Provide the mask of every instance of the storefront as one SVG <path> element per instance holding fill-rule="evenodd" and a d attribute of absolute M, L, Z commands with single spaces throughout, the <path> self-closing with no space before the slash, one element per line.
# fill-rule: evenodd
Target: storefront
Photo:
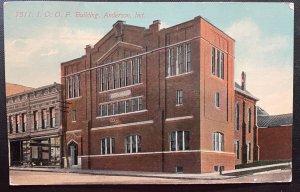
<path fill-rule="evenodd" d="M 16 141 L 10 141 L 11 166 L 28 166 L 32 167 L 41 166 L 45 166 L 49 167 L 50 166 L 59 167 L 61 158 L 61 137 L 57 136 L 57 137 L 34 138 L 28 140 Z"/>

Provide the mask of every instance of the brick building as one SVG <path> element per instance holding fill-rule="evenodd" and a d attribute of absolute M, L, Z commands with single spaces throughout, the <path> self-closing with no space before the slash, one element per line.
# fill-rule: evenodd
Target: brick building
<path fill-rule="evenodd" d="M 61 149 L 62 151 L 61 142 L 62 131 L 61 116 L 61 85 L 56 83 L 53 84 L 34 89 L 23 90 L 22 86 L 17 86 L 23 91 L 7 96 L 7 120 L 8 130 L 9 152 L 9 162 L 11 166 L 16 166 L 20 165 L 29 166 L 60 166 L 61 162 Z"/>
<path fill-rule="evenodd" d="M 235 83 L 235 116 L 234 135 L 235 135 L 234 139 L 234 143 L 236 158 L 235 156 L 236 162 L 235 160 L 237 166 L 246 164 L 251 163 L 258 160 L 257 154 L 258 154 L 257 137 L 257 133 L 256 110 L 256 102 L 259 100 L 246 89 L 246 74 L 242 71 L 241 78 L 241 84 Z"/>
<path fill-rule="evenodd" d="M 293 116 L 290 112 L 290 114 L 270 115 L 262 109 L 259 107 L 257 119 L 258 123 L 258 134 L 259 156 L 259 161 L 291 161 L 292 157 L 292 132 Z"/>
<path fill-rule="evenodd" d="M 200 16 L 191 20 L 165 29 L 160 29 L 160 21 L 155 21 L 147 28 L 129 25 L 122 21 L 116 22 L 111 30 L 93 46 L 86 46 L 86 53 L 81 57 L 61 64 L 62 78 L 62 93 L 68 104 L 68 111 L 65 115 L 66 125 L 66 141 L 68 148 L 68 158 L 71 166 L 94 169 L 170 172 L 199 173 L 218 171 L 219 169 L 230 170 L 235 168 L 234 137 L 235 110 L 234 67 L 234 40 Z"/>

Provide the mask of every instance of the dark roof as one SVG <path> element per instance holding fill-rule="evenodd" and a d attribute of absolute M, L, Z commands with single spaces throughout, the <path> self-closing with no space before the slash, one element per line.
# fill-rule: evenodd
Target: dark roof
<path fill-rule="evenodd" d="M 257 116 L 257 123 L 258 127 L 266 128 L 267 127 L 274 127 L 279 126 L 292 125 L 293 123 L 293 114 L 291 113 L 287 114 L 275 115 L 263 115 Z"/>
<path fill-rule="evenodd" d="M 269 116 L 269 114 L 263 109 L 261 107 L 257 106 L 257 116 Z"/>
<path fill-rule="evenodd" d="M 258 98 L 253 95 L 248 91 L 246 90 L 242 90 L 242 88 L 236 81 L 235 84 L 235 90 L 240 93 L 253 99 L 257 101 L 260 100 Z"/>

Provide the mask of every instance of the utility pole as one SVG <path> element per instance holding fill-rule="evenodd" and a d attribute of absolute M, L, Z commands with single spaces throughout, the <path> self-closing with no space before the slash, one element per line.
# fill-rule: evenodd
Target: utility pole
<path fill-rule="evenodd" d="M 66 139 L 67 124 L 67 120 L 68 108 L 69 108 L 68 105 L 72 103 L 67 102 L 64 100 L 62 101 L 61 102 L 62 119 L 62 141 L 63 151 L 65 158 L 63 162 L 64 166 L 64 168 L 70 168 L 69 160 L 68 155 L 67 138 Z"/>

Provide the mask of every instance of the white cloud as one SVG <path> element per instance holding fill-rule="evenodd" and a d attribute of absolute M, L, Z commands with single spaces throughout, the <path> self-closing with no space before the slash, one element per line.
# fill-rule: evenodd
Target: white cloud
<path fill-rule="evenodd" d="M 53 50 L 55 49 L 53 49 L 49 50 L 49 51 L 45 53 L 41 53 L 40 56 L 50 56 L 58 54 L 58 50 L 57 49 Z"/>
<path fill-rule="evenodd" d="M 167 23 L 163 21 L 162 21 L 160 25 L 160 29 L 167 28 L 171 26 Z"/>
<path fill-rule="evenodd" d="M 257 104 L 262 107 L 271 114 L 279 114 L 292 112 L 293 66 L 292 53 L 288 53 L 288 50 L 291 50 L 292 42 L 291 38 L 285 36 L 264 34 L 256 23 L 251 18 L 244 18 L 234 23 L 225 31 L 236 40 L 235 55 L 235 78 L 238 83 L 240 83 L 240 75 L 242 71 L 245 71 L 247 75 L 247 89 L 261 100 Z"/>

